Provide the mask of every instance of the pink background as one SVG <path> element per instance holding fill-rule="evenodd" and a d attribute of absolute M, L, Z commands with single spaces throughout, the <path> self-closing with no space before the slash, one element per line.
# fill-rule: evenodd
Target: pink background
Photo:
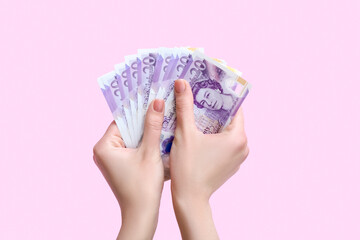
<path fill-rule="evenodd" d="M 0 5 L 0 107 L 1 111 L 0 126 L 1 165 L 0 170 L 0 239 L 115 239 L 120 225 L 120 213 L 115 198 L 92 160 L 92 147 L 101 136 L 113 118 L 96 82 L 97 77 L 108 71 L 126 55 L 135 53 L 138 48 L 191 45 L 205 47 L 206 54 L 227 60 L 228 64 L 242 71 L 245 79 L 252 83 L 253 88 L 243 105 L 251 154 L 238 173 L 212 197 L 213 213 L 219 234 L 224 239 L 360 239 L 360 152 L 360 99 L 359 95 L 360 83 L 360 5 L 359 1 L 312 0 L 300 1 L 277 0 L 259 1 L 159 1 L 94 1 L 1 0 Z M 154 239 L 181 239 L 172 209 L 168 181 L 164 187 L 159 223 Z"/>

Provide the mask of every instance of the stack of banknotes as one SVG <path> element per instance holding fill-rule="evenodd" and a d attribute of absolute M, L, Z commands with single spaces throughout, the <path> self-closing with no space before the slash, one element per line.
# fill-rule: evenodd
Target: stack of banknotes
<path fill-rule="evenodd" d="M 240 72 L 227 66 L 225 61 L 206 56 L 202 48 L 189 48 L 181 47 L 174 48 L 140 49 L 136 55 L 125 56 L 125 61 L 116 65 L 114 70 L 98 78 L 98 82 L 117 124 L 126 147 L 135 148 L 140 144 L 143 135 L 145 115 L 150 103 L 155 99 L 164 99 L 165 103 L 164 118 L 161 135 L 160 148 L 165 167 L 168 168 L 168 155 L 170 151 L 176 125 L 176 110 L 174 94 L 174 80 L 183 79 L 189 82 L 194 96 L 194 112 L 196 124 L 199 130 L 206 134 L 219 133 L 228 125 L 249 92 L 250 86 L 241 76 Z"/>

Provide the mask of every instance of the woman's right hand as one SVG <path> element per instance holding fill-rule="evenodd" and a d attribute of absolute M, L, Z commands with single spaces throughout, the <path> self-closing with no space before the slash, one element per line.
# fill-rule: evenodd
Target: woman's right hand
<path fill-rule="evenodd" d="M 204 134 L 198 130 L 195 124 L 193 108 L 193 96 L 190 86 L 186 80 L 176 80 L 175 85 L 177 124 L 175 132 L 175 136 L 170 153 L 171 188 L 175 213 L 179 224 L 183 239 L 217 239 L 218 237 L 212 220 L 209 202 L 211 195 L 233 175 L 237 172 L 241 164 L 246 158 L 249 152 L 247 141 L 244 129 L 244 121 L 241 109 L 238 112 L 228 127 L 222 133 L 214 134 Z"/>

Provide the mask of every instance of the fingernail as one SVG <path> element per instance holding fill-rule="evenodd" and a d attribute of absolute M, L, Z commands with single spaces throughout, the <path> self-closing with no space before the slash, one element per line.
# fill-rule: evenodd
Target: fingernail
<path fill-rule="evenodd" d="M 164 102 L 163 100 L 155 99 L 154 101 L 153 108 L 156 112 L 161 112 L 159 113 L 163 112 L 164 106 Z"/>
<path fill-rule="evenodd" d="M 175 90 L 177 93 L 181 93 L 184 92 L 185 88 L 185 84 L 184 80 L 176 80 L 175 83 Z"/>

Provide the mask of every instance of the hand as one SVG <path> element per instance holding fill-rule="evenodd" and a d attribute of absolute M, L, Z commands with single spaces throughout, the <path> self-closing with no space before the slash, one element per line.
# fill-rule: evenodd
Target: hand
<path fill-rule="evenodd" d="M 111 123 L 105 134 L 94 147 L 94 160 L 111 188 L 119 203 L 122 215 L 122 225 L 117 239 L 152 239 L 156 228 L 161 195 L 163 187 L 164 177 L 164 169 L 160 154 L 160 136 L 163 120 L 164 104 L 164 100 L 154 100 L 148 109 L 145 121 L 144 133 L 142 142 L 139 148 L 135 149 L 125 148 L 124 143 L 115 122 Z"/>
<path fill-rule="evenodd" d="M 239 169 L 240 165 L 246 158 L 249 152 L 244 127 L 242 111 L 240 109 L 228 127 L 222 133 L 216 134 L 204 134 L 199 131 L 195 125 L 193 107 L 193 96 L 190 86 L 187 81 L 181 80 L 176 80 L 175 85 L 177 123 L 175 135 L 170 154 L 171 188 L 175 213 L 179 224 L 183 239 L 218 239 L 215 227 L 212 218 L 209 203 L 209 199 L 213 193 Z"/>

